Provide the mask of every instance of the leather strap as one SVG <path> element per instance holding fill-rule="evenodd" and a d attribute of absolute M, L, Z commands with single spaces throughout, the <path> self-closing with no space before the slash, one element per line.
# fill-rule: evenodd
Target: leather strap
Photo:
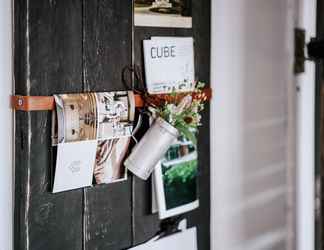
<path fill-rule="evenodd" d="M 54 98 L 53 96 L 28 96 L 16 95 L 11 97 L 12 104 L 12 108 L 16 110 L 29 112 L 30 111 L 41 111 L 54 110 L 55 105 Z M 143 98 L 140 94 L 135 94 L 135 106 L 138 108 L 144 107 L 145 103 L 145 102 Z M 205 88 L 204 91 L 208 101 L 212 96 L 212 90 L 209 88 Z M 165 98 L 170 95 L 158 95 L 159 98 Z"/>

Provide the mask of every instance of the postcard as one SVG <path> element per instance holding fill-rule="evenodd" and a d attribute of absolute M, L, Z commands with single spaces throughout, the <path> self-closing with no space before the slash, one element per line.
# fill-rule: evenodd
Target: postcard
<path fill-rule="evenodd" d="M 95 153 L 97 142 L 96 140 L 88 140 L 90 141 L 85 141 L 70 143 L 63 143 L 58 145 L 56 166 L 55 170 L 54 179 L 53 193 L 54 193 L 90 186 L 92 185 L 94 164 L 95 157 Z"/>
<path fill-rule="evenodd" d="M 162 38 L 152 37 L 152 39 L 143 41 L 144 54 L 145 74 L 146 83 L 149 94 L 160 94 L 176 92 L 185 92 L 193 90 L 195 83 L 194 56 L 194 52 L 193 37 L 160 37 Z"/>
<path fill-rule="evenodd" d="M 192 28 L 192 0 L 134 0 L 134 18 L 135 26 L 145 26 L 158 27 L 181 28 Z"/>
<path fill-rule="evenodd" d="M 176 215 L 190 211 L 197 208 L 199 206 L 198 193 L 198 182 L 197 178 L 198 172 L 198 166 L 197 151 L 193 143 L 180 136 L 178 139 L 169 149 L 154 171 L 155 194 L 158 206 L 159 218 L 164 219 Z"/>

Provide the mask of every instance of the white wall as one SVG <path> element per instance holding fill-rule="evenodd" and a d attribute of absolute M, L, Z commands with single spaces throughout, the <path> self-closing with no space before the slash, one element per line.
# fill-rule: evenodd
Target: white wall
<path fill-rule="evenodd" d="M 0 131 L 0 211 L 0 250 L 12 250 L 12 241 L 13 209 L 12 203 L 13 198 L 12 191 L 13 174 L 12 153 L 12 112 L 10 108 L 10 100 L 9 98 L 12 92 L 12 60 L 11 37 L 11 0 L 1 0 L 0 13 L 0 90 L 0 112 L 1 116 Z"/>
<path fill-rule="evenodd" d="M 212 219 L 211 223 L 212 250 L 253 250 L 270 249 L 275 250 L 296 249 L 294 245 L 295 228 L 294 209 L 295 137 L 295 111 L 296 95 L 293 74 L 293 24 L 294 0 L 213 0 L 212 35 L 212 85 L 214 92 L 211 114 L 212 120 L 211 128 L 212 138 L 212 175 L 211 179 Z"/>

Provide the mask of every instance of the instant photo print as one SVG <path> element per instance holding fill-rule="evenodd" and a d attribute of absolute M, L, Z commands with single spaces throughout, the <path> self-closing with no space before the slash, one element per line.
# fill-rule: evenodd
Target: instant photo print
<path fill-rule="evenodd" d="M 53 192 L 60 192 L 77 188 L 86 187 L 95 184 L 111 183 L 126 180 L 127 176 L 123 162 L 123 160 L 127 153 L 133 128 L 135 106 L 134 95 L 132 91 L 118 91 L 116 92 L 88 93 L 55 95 L 56 111 L 53 115 L 52 142 L 54 146 L 57 146 L 57 154 L 54 178 Z"/>
<path fill-rule="evenodd" d="M 198 162 L 196 146 L 192 142 L 185 139 L 184 137 L 180 136 L 176 142 L 171 145 L 164 157 L 156 167 L 154 171 L 154 183 L 155 187 L 153 190 L 156 196 L 151 200 L 156 200 L 157 206 L 154 203 L 152 207 L 153 212 L 157 208 L 160 220 L 196 209 L 199 205 L 198 194 Z"/>

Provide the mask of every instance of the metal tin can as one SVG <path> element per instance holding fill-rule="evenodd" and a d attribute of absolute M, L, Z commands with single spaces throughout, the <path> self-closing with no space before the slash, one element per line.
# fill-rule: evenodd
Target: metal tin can
<path fill-rule="evenodd" d="M 179 133 L 177 129 L 161 118 L 157 118 L 149 129 L 140 141 L 134 148 L 129 156 L 124 163 L 127 168 L 134 174 L 145 181 L 150 175 L 159 161 L 167 151 L 169 147 L 173 142 L 179 135 Z"/>

